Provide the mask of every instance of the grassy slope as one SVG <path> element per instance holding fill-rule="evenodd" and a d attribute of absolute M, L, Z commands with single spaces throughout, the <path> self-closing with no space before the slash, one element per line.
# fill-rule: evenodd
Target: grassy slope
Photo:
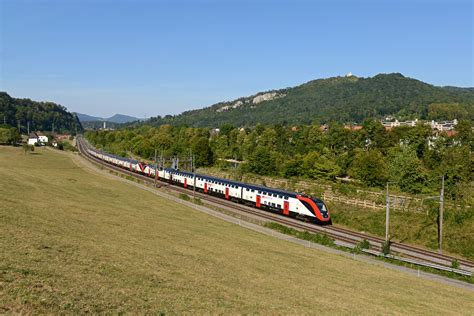
<path fill-rule="evenodd" d="M 400 241 L 409 244 L 421 246 L 434 250 L 438 248 L 438 236 L 436 219 L 435 215 L 428 216 L 424 213 L 412 212 L 406 212 L 391 209 L 390 212 L 390 234 L 394 241 Z M 328 202 L 328 206 L 331 212 L 331 215 L 336 225 L 343 226 L 383 237 L 385 234 L 385 210 L 373 210 L 350 206 L 346 204 Z M 456 256 L 462 256 L 470 260 L 474 259 L 474 220 L 466 220 L 461 226 L 450 220 L 445 220 L 443 226 L 443 253 L 450 254 Z"/>
<path fill-rule="evenodd" d="M 9 310 L 43 312 L 74 311 L 144 311 L 181 312 L 306 313 L 326 312 L 337 313 L 470 313 L 474 308 L 474 293 L 376 266 L 372 266 L 339 256 L 305 248 L 253 232 L 170 202 L 126 184 L 91 174 L 77 167 L 67 156 L 41 149 L 34 155 L 24 155 L 20 149 L 0 146 L 0 237 L 2 248 L 0 255 L 0 312 Z"/>

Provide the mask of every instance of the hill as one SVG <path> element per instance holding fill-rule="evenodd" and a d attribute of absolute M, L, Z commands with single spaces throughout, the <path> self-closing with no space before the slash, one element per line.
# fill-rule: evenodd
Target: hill
<path fill-rule="evenodd" d="M 13 98 L 5 92 L 0 92 L 0 122 L 10 126 L 17 127 L 19 123 L 23 133 L 26 133 L 28 121 L 30 125 L 30 131 L 36 130 L 43 131 L 52 131 L 53 127 L 56 132 L 65 133 L 74 133 L 82 131 L 82 126 L 76 115 L 67 111 L 67 108 L 52 102 L 39 102 L 28 99 Z"/>
<path fill-rule="evenodd" d="M 110 117 L 106 118 L 99 117 L 87 115 L 87 114 L 76 113 L 76 114 L 81 122 L 85 122 L 104 121 L 114 123 L 122 124 L 123 123 L 127 123 L 140 120 L 139 118 L 121 114 L 116 114 Z"/>
<path fill-rule="evenodd" d="M 0 187 L 5 188 L 0 197 L 0 237 L 3 246 L 0 255 L 0 277 L 2 288 L 0 313 L 57 314 L 110 313 L 143 314 L 147 313 L 184 314 L 343 314 L 349 311 L 353 314 L 444 314 L 448 313 L 469 314 L 474 308 L 474 295 L 471 290 L 456 287 L 317 249 L 312 249 L 273 238 L 218 219 L 123 182 L 111 180 L 108 171 L 92 170 L 75 155 L 72 162 L 69 155 L 41 148 L 26 156 L 20 148 L 2 147 L 0 158 Z"/>
<path fill-rule="evenodd" d="M 430 112 L 430 107 L 434 104 L 442 104 L 455 112 L 448 114 L 461 118 L 474 119 L 474 92 L 473 88 L 439 87 L 414 79 L 405 77 L 397 72 L 390 74 L 381 74 L 367 78 L 361 78 L 354 76 L 336 77 L 311 81 L 295 87 L 258 93 L 249 97 L 244 97 L 228 102 L 222 102 L 203 109 L 188 111 L 179 115 L 152 118 L 147 122 L 154 125 L 170 124 L 213 127 L 228 124 L 236 126 L 251 126 L 258 123 L 269 124 L 306 124 L 314 122 L 325 123 L 330 121 L 347 122 L 361 122 L 365 119 L 371 117 L 379 118 L 388 115 L 396 115 L 401 118 L 409 117 L 442 119 L 443 113 L 439 116 L 439 111 Z"/>

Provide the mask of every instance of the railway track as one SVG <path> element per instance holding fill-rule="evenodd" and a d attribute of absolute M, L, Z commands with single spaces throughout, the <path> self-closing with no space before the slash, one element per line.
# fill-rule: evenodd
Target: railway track
<path fill-rule="evenodd" d="M 215 206 L 222 206 L 226 208 L 231 208 L 241 213 L 254 216 L 266 221 L 275 222 L 298 230 L 307 231 L 313 233 L 322 233 L 335 240 L 337 244 L 348 246 L 353 246 L 358 244 L 363 240 L 369 241 L 371 250 L 381 251 L 381 246 L 385 239 L 338 227 L 332 226 L 319 226 L 258 209 L 222 199 L 211 195 L 177 186 L 158 180 L 158 182 L 173 191 L 189 195 L 194 194 L 201 199 Z M 455 259 L 459 264 L 460 269 L 470 271 L 474 271 L 474 262 L 456 257 L 441 254 L 424 249 L 396 242 L 392 242 L 390 247 L 391 253 L 395 253 L 406 258 L 410 258 L 429 263 L 450 267 Z M 87 153 L 85 141 L 78 137 L 77 142 L 78 149 L 85 158 L 98 164 L 114 170 L 134 177 L 149 183 L 154 183 L 154 179 L 122 168 L 105 162 Z"/>

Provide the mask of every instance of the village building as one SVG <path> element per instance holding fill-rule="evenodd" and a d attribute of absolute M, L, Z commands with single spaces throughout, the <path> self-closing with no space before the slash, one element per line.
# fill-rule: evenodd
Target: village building
<path fill-rule="evenodd" d="M 43 134 L 40 132 L 31 132 L 29 135 L 27 143 L 29 144 L 27 145 L 43 145 L 48 143 L 48 137 Z"/>

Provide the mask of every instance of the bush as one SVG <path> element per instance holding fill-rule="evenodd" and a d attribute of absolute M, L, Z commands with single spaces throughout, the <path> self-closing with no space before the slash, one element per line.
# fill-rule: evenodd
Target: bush
<path fill-rule="evenodd" d="M 276 223 L 270 222 L 263 225 L 269 228 L 280 232 L 287 235 L 293 236 L 297 238 L 310 241 L 316 243 L 328 246 L 334 247 L 335 244 L 333 239 L 324 234 L 318 234 L 312 233 L 305 231 L 300 231 L 283 225 Z"/>
<path fill-rule="evenodd" d="M 30 145 L 25 143 L 22 145 L 23 151 L 24 149 L 25 155 L 28 151 L 32 151 L 32 153 L 35 149 L 36 148 L 32 145 Z"/>
<path fill-rule="evenodd" d="M 197 198 L 193 198 L 193 203 L 194 203 L 198 205 L 203 205 L 203 201 L 202 203 L 201 199 Z"/>
<path fill-rule="evenodd" d="M 179 194 L 179 198 L 184 200 L 186 201 L 190 201 L 190 198 L 187 194 L 181 193 Z"/>
<path fill-rule="evenodd" d="M 370 242 L 366 239 L 364 239 L 360 241 L 358 245 L 361 249 L 370 249 Z"/>
<path fill-rule="evenodd" d="M 460 268 L 460 264 L 455 258 L 452 262 L 451 267 L 454 269 L 458 269 Z"/>
<path fill-rule="evenodd" d="M 352 252 L 358 254 L 362 253 L 363 248 L 364 249 L 368 249 L 370 248 L 370 244 L 368 240 L 364 239 L 363 239 L 353 248 Z"/>
<path fill-rule="evenodd" d="M 390 254 L 390 250 L 391 242 L 390 240 L 387 241 L 382 243 L 382 252 L 385 256 L 386 255 Z"/>

